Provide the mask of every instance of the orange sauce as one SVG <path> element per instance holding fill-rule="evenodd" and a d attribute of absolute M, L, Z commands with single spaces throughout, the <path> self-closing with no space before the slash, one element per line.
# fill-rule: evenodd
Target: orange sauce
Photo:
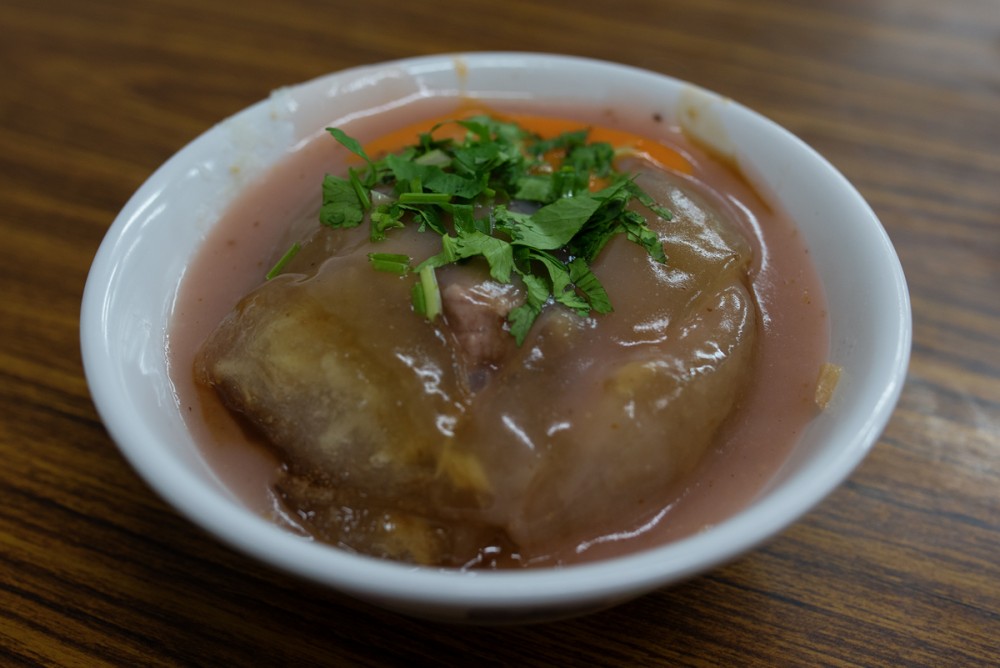
<path fill-rule="evenodd" d="M 365 145 L 366 152 L 371 156 L 378 156 L 398 151 L 414 143 L 414 138 L 433 128 L 432 136 L 436 139 L 461 139 L 466 131 L 463 127 L 451 121 L 467 119 L 479 115 L 488 115 L 501 121 L 516 123 L 526 130 L 544 139 L 550 139 L 567 132 L 577 131 L 585 128 L 589 130 L 588 138 L 590 142 L 605 142 L 617 149 L 623 149 L 632 156 L 648 161 L 660 169 L 689 174 L 693 172 L 693 166 L 685 156 L 673 148 L 651 139 L 623 130 L 602 126 L 591 126 L 576 120 L 520 113 L 502 113 L 482 105 L 466 102 L 456 111 L 399 128 Z"/>

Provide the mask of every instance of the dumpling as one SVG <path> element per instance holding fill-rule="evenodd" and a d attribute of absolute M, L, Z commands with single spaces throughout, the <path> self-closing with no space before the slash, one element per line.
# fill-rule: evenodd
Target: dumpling
<path fill-rule="evenodd" d="M 506 314 L 525 300 L 522 285 L 494 283 L 480 259 L 438 270 L 444 313 L 431 324 L 411 311 L 409 280 L 370 269 L 366 230 L 317 230 L 280 276 L 261 285 L 242 300 L 205 342 L 195 361 L 195 377 L 216 389 L 224 403 L 265 435 L 284 463 L 277 487 L 280 497 L 316 538 L 369 555 L 449 567 L 487 562 L 501 552 L 525 564 L 543 561 L 569 548 L 632 527 L 638 519 L 667 504 L 712 443 L 752 374 L 758 317 L 747 278 L 752 254 L 747 242 L 689 182 L 649 169 L 638 176 L 647 192 L 674 210 L 673 221 L 651 220 L 670 261 L 664 266 L 619 234 L 591 265 L 611 297 L 615 312 L 585 318 L 559 305 L 548 305 L 520 347 L 505 329 Z M 436 252 L 436 240 L 408 225 L 380 244 L 379 251 L 426 257 Z"/>

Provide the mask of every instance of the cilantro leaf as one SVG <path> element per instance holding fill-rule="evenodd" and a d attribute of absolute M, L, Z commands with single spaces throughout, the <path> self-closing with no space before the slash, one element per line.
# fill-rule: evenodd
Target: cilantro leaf
<path fill-rule="evenodd" d="M 442 239 L 442 252 L 427 259 L 416 267 L 418 271 L 427 266 L 440 267 L 460 260 L 478 256 L 482 256 L 488 262 L 491 276 L 497 281 L 505 284 L 510 282 L 512 272 L 514 268 L 513 251 L 511 244 L 501 239 L 487 235 L 475 229 L 467 230 L 459 230 L 456 236 L 445 235 Z"/>
<path fill-rule="evenodd" d="M 597 199 L 590 197 L 574 197 L 559 199 L 544 206 L 530 216 L 517 216 L 513 218 L 515 224 L 510 228 L 514 243 L 543 250 L 554 250 L 562 247 L 570 241 L 597 210 L 601 204 Z"/>
<path fill-rule="evenodd" d="M 439 234 L 443 235 L 447 234 L 447 229 L 443 219 L 441 209 L 437 206 L 431 206 L 406 204 L 397 202 L 396 206 L 403 212 L 408 212 L 412 214 L 414 219 L 420 222 L 419 231 L 424 231 L 428 228 Z"/>
<path fill-rule="evenodd" d="M 547 153 L 559 150 L 565 151 L 584 144 L 589 134 L 589 129 L 579 129 L 581 130 L 568 131 L 547 140 L 540 140 L 533 143 L 530 149 L 531 153 L 536 156 L 541 156 Z"/>
<path fill-rule="evenodd" d="M 390 205 L 384 205 L 379 207 L 369 215 L 370 227 L 370 240 L 374 242 L 385 240 L 387 231 L 391 229 L 404 227 L 405 223 L 401 220 L 404 212 L 402 208 L 394 203 Z"/>
<path fill-rule="evenodd" d="M 589 315 L 590 307 L 586 300 L 576 292 L 573 280 L 568 266 L 549 253 L 538 251 L 530 251 L 530 258 L 537 261 L 544 266 L 548 274 L 551 287 L 549 292 L 555 300 L 573 310 L 582 317 Z"/>
<path fill-rule="evenodd" d="M 335 228 L 351 228 L 361 224 L 364 219 L 364 209 L 353 186 L 350 181 L 333 175 L 325 175 L 322 188 L 323 197 L 320 212 L 320 220 L 322 224 Z"/>
<path fill-rule="evenodd" d="M 522 276 L 527 292 L 525 302 L 511 311 L 507 316 L 510 332 L 514 337 L 518 347 L 522 344 L 532 326 L 548 300 L 550 296 L 550 289 L 543 279 L 532 274 L 526 274 Z"/>
<path fill-rule="evenodd" d="M 662 243 L 656 233 L 648 227 L 643 217 L 633 212 L 626 212 L 621 219 L 628 239 L 642 246 L 653 259 L 661 263 L 665 264 L 667 260 Z"/>
<path fill-rule="evenodd" d="M 585 296 L 592 309 L 602 314 L 613 311 L 610 299 L 604 287 L 590 269 L 586 261 L 581 258 L 576 258 L 568 264 L 571 281 Z"/>
<path fill-rule="evenodd" d="M 673 216 L 671 211 L 657 203 L 654 199 L 638 186 L 634 186 L 633 193 L 638 201 L 664 220 L 671 221 Z"/>
<path fill-rule="evenodd" d="M 364 160 L 368 164 L 369 168 L 366 178 L 366 184 L 369 188 L 373 183 L 376 172 L 375 166 L 372 160 L 367 154 L 359 142 L 348 135 L 342 129 L 327 127 L 327 132 L 342 145 L 350 151 Z"/>
<path fill-rule="evenodd" d="M 518 200 L 546 203 L 552 201 L 553 185 L 553 176 L 550 174 L 525 174 L 516 181 L 516 189 L 512 197 Z"/>

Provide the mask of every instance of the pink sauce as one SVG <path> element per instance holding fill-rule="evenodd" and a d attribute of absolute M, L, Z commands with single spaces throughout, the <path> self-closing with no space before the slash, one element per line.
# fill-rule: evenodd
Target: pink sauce
<path fill-rule="evenodd" d="M 772 211 L 741 177 L 686 140 L 677 130 L 661 123 L 655 109 L 636 110 L 623 115 L 606 110 L 506 104 L 494 104 L 498 110 L 549 115 L 628 130 L 678 148 L 698 166 L 697 177 L 743 214 L 738 222 L 755 250 L 753 283 L 764 329 L 759 345 L 756 374 L 743 401 L 679 498 L 657 514 L 627 523 L 620 532 L 581 546 L 570 546 L 558 557 L 565 562 L 592 560 L 663 543 L 696 533 L 738 512 L 767 486 L 817 411 L 813 398 L 819 370 L 828 352 L 828 326 L 822 287 L 794 224 L 779 213 Z M 287 246 L 289 222 L 300 220 L 316 221 L 312 212 L 318 209 L 322 174 L 344 172 L 346 153 L 324 133 L 282 162 L 229 208 L 189 267 L 179 290 L 169 340 L 171 371 L 180 405 L 210 467 L 233 495 L 254 511 L 296 531 L 296 523 L 281 510 L 271 489 L 279 463 L 266 445 L 252 439 L 212 392 L 196 386 L 191 371 L 195 351 L 228 311 L 253 287 Z M 344 130 L 366 143 L 394 128 L 448 112 L 455 100 L 427 100 L 368 119 L 358 120 Z"/>

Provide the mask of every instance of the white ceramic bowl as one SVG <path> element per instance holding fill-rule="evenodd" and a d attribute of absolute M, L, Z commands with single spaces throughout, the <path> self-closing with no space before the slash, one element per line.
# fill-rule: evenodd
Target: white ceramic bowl
<path fill-rule="evenodd" d="M 899 262 L 881 225 L 857 191 L 823 158 L 782 128 L 742 106 L 667 76 L 609 63 L 550 55 L 507 53 L 474 53 L 417 58 L 344 71 L 280 91 L 209 130 L 169 160 L 133 196 L 110 228 L 94 262 L 83 299 L 81 325 L 83 360 L 93 399 L 115 442 L 147 483 L 189 519 L 234 548 L 274 566 L 379 605 L 429 618 L 488 622 L 550 619 L 604 608 L 712 568 L 756 546 L 798 519 L 845 479 L 871 448 L 889 419 L 904 381 L 910 348 L 911 324 L 907 290 Z M 742 512 L 702 533 L 655 549 L 605 561 L 571 567 L 512 572 L 456 572 L 413 567 L 359 556 L 298 538 L 248 511 L 224 489 L 206 465 L 186 429 L 168 375 L 165 347 L 167 326 L 181 276 L 211 226 L 242 186 L 304 139 L 331 122 L 430 95 L 554 99 L 585 105 L 627 99 L 636 108 L 659 108 L 669 122 L 687 119 L 688 130 L 734 157 L 760 190 L 770 193 L 800 227 L 825 285 L 832 328 L 830 359 L 844 369 L 835 404 L 812 423 L 769 489 Z M 854 259 L 846 272 L 844 258 Z"/>

